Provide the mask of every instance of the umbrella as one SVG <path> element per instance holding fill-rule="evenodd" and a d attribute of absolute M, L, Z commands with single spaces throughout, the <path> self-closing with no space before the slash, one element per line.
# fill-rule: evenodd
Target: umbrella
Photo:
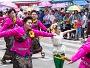
<path fill-rule="evenodd" d="M 23 6 L 21 7 L 23 10 L 27 10 L 28 6 Z"/>
<path fill-rule="evenodd" d="M 16 8 L 15 11 L 19 12 L 21 10 L 18 8 Z"/>
<path fill-rule="evenodd" d="M 67 8 L 69 9 L 66 10 L 72 10 L 70 11 L 76 10 L 80 11 L 81 10 L 78 6 L 74 5 Z"/>
<path fill-rule="evenodd" d="M 33 9 L 34 7 L 36 11 L 39 11 L 41 8 L 36 5 L 33 5 Z"/>
<path fill-rule="evenodd" d="M 36 9 L 34 7 L 30 7 L 25 10 L 27 11 L 31 11 Z"/>
<path fill-rule="evenodd" d="M 0 11 L 6 10 L 6 9 L 10 7 L 4 6 L 0 6 Z"/>
<path fill-rule="evenodd" d="M 48 2 L 40 2 L 38 6 L 42 6 L 43 7 L 48 6 L 52 6 L 52 4 L 51 3 L 47 1 Z"/>
<path fill-rule="evenodd" d="M 78 5 L 78 7 L 80 10 L 84 8 L 83 7 Z"/>
<path fill-rule="evenodd" d="M 10 7 L 14 8 L 18 8 L 18 7 L 15 3 L 9 2 L 4 2 L 2 3 L 1 4 L 1 5 Z"/>
<path fill-rule="evenodd" d="M 89 3 L 85 5 L 84 8 L 90 8 L 90 3 Z"/>
<path fill-rule="evenodd" d="M 64 8 L 68 6 L 67 4 L 63 3 L 58 3 L 56 4 L 52 4 L 52 8 Z"/>

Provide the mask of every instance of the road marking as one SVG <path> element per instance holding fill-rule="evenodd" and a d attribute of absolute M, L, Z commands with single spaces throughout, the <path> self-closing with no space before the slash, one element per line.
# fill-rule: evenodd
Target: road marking
<path fill-rule="evenodd" d="M 35 58 L 39 58 L 37 59 L 44 61 L 48 61 L 53 60 L 53 54 L 51 57 L 46 55 L 45 58 L 41 58 L 41 54 L 39 53 L 37 54 L 35 54 L 31 57 Z M 71 58 L 72 56 L 73 55 L 65 54 L 66 57 Z M 47 53 L 46 50 L 45 53 Z"/>
<path fill-rule="evenodd" d="M 1 52 L 3 51 L 0 51 L 0 57 L 4 57 L 3 56 L 5 52 L 6 51 Z"/>
<path fill-rule="evenodd" d="M 1 48 L 6 48 L 6 45 L 4 44 L 2 45 L 0 45 Z"/>
<path fill-rule="evenodd" d="M 52 57 L 45 55 L 45 58 L 41 58 L 41 54 L 40 53 L 32 55 L 34 56 L 32 57 L 35 57 L 39 59 L 39 60 L 46 61 L 53 60 L 53 54 L 52 51 L 51 51 L 48 49 L 44 49 L 44 52 L 49 54 L 52 55 Z M 78 47 L 79 48 L 81 45 L 80 44 L 70 43 L 67 41 L 63 42 L 63 44 L 67 46 L 70 45 L 69 46 Z M 41 42 L 40 41 L 41 45 L 53 48 L 53 46 L 50 40 L 50 43 Z M 65 51 L 70 51 L 75 53 L 78 49 L 69 48 L 67 47 L 67 50 Z M 0 51 L 0 57 L 4 57 L 3 56 L 5 52 L 3 51 L 4 52 Z M 66 56 L 68 57 L 70 57 L 73 56 L 67 53 Z M 3 45 L 0 45 L 0 47 L 5 48 L 5 47 L 4 43 Z M 0 42 L 4 41 L 5 40 L 0 40 Z M 1 67 L 1 66 L 0 65 L 0 67 Z"/>
<path fill-rule="evenodd" d="M 39 43 L 43 46 L 45 46 L 53 48 L 53 44 L 49 44 L 42 42 Z M 66 51 L 76 52 L 78 49 L 70 48 L 69 49 L 67 46 Z M 78 46 L 80 45 L 76 45 L 75 47 Z M 64 43 L 64 45 L 65 45 L 65 44 Z"/>
<path fill-rule="evenodd" d="M 63 45 L 69 46 L 67 45 L 79 48 L 79 47 L 83 45 L 81 44 L 77 44 L 65 42 L 63 42 Z M 53 44 L 52 43 L 48 43 L 50 45 L 46 45 L 47 43 L 43 42 L 39 42 L 45 46 L 52 47 L 53 47 Z"/>

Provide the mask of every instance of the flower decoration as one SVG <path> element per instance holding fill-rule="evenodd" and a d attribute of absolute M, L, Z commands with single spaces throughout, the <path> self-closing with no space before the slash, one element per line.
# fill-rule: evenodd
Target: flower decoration
<path fill-rule="evenodd" d="M 34 32 L 33 31 L 29 31 L 29 34 L 31 38 L 34 38 Z"/>
<path fill-rule="evenodd" d="M 14 24 L 16 21 L 16 17 L 14 17 L 13 20 Z"/>
<path fill-rule="evenodd" d="M 34 18 L 33 23 L 36 23 L 37 21 L 37 19 L 35 19 Z"/>
<path fill-rule="evenodd" d="M 51 33 L 55 33 L 55 29 L 53 27 L 51 30 Z"/>

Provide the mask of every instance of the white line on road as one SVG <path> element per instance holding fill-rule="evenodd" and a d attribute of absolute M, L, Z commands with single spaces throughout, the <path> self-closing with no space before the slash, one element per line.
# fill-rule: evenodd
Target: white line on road
<path fill-rule="evenodd" d="M 42 46 L 47 46 L 47 47 L 50 47 L 53 48 L 53 44 L 47 44 L 48 43 L 40 42 L 40 43 Z M 66 51 L 76 52 L 78 49 L 74 49 L 74 48 L 68 48 L 67 46 Z M 64 45 L 66 45 L 65 43 Z M 79 46 L 78 44 L 77 46 Z M 65 42 L 66 43 L 66 42 Z M 73 45 L 74 46 L 74 45 Z M 76 47 L 76 46 L 75 47 Z"/>

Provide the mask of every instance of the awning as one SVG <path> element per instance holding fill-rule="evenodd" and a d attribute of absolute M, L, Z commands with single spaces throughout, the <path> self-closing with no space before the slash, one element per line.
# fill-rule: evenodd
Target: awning
<path fill-rule="evenodd" d="M 82 5 L 83 6 L 87 4 L 87 1 L 83 0 L 79 1 L 76 1 L 76 0 L 72 2 L 77 5 Z"/>

